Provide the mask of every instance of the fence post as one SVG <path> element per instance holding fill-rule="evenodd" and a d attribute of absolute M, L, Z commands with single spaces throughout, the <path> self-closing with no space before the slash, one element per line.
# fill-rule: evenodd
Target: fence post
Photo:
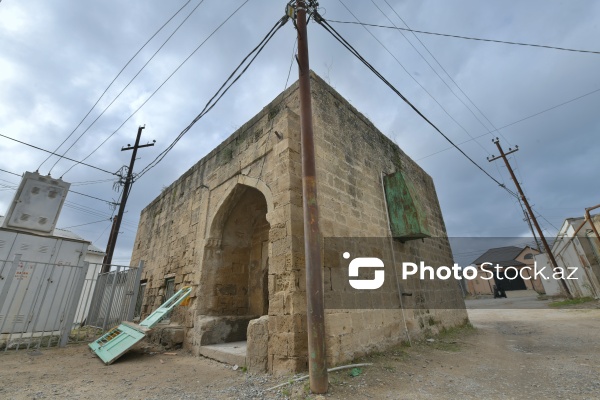
<path fill-rule="evenodd" d="M 7 275 L 5 277 L 6 280 L 4 284 L 0 293 L 0 312 L 3 306 L 7 304 L 6 299 L 12 283 L 14 276 L 19 265 L 21 260 L 21 254 L 15 254 L 10 268 Z M 6 308 L 5 313 L 4 319 L 0 325 L 0 333 L 2 333 L 5 324 L 8 319 L 8 315 L 12 306 L 13 301 L 14 297 L 10 302 Z M 8 348 L 8 341 L 7 346 Z"/>
<path fill-rule="evenodd" d="M 9 290 L 17 268 L 20 262 L 21 254 L 16 254 L 13 259 L 11 267 L 8 272 L 8 274 L 4 277 L 0 277 L 0 279 L 7 279 L 0 293 L 0 305 L 6 304 L 6 299 Z"/>
<path fill-rule="evenodd" d="M 139 260 L 138 266 L 133 284 L 134 285 L 133 292 L 127 315 L 127 321 L 133 321 L 137 300 L 139 292 L 139 284 L 141 279 L 141 275 L 144 264 L 144 260 Z"/>
<path fill-rule="evenodd" d="M 84 284 L 87 271 L 89 267 L 89 262 L 83 262 L 83 265 L 78 265 L 77 268 L 79 268 L 79 275 L 75 278 L 74 282 L 73 295 L 72 301 L 67 313 L 65 324 L 60 338 L 59 347 L 65 347 L 68 341 L 79 302 Z"/>
<path fill-rule="evenodd" d="M 118 265 L 112 280 L 112 288 L 107 310 L 105 317 L 103 321 L 102 329 L 104 332 L 107 328 L 107 324 L 110 320 L 112 312 L 112 308 L 115 292 L 117 285 L 117 280 L 122 267 Z M 110 280 L 110 270 L 107 274 L 107 284 Z"/>
<path fill-rule="evenodd" d="M 99 327 L 100 314 L 104 289 L 106 286 L 107 277 L 108 273 L 104 273 L 98 272 L 96 275 L 96 279 L 92 296 L 89 309 L 87 314 L 86 321 L 87 325 Z"/>

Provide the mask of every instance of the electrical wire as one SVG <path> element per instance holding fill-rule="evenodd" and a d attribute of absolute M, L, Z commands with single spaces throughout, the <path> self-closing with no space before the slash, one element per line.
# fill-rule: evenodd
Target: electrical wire
<path fill-rule="evenodd" d="M 94 224 L 107 221 L 107 219 L 104 219 L 96 221 L 87 223 L 76 225 L 66 227 L 58 228 L 56 229 L 65 230 L 78 227 Z"/>
<path fill-rule="evenodd" d="M 212 31 L 210 35 L 203 40 L 190 54 L 150 95 L 144 102 L 123 121 L 119 127 L 118 127 L 84 158 L 84 161 L 92 155 L 113 136 L 144 106 L 174 75 L 209 39 L 229 21 L 241 8 L 250 1 L 246 0 L 227 17 L 216 29 Z M 75 164 L 68 169 L 62 174 L 63 176 L 78 164 Z"/>
<path fill-rule="evenodd" d="M 91 208 L 79 203 L 72 202 L 67 200 L 64 204 L 64 206 L 78 212 L 92 216 L 103 218 L 111 218 L 114 214 L 114 208 L 112 213 L 108 213 L 102 212 L 97 209 Z M 133 227 L 137 227 L 139 221 L 135 222 L 127 220 L 123 218 L 121 223 Z M 116 201 L 121 201 L 121 196 L 120 198 Z"/>
<path fill-rule="evenodd" d="M 114 181 L 114 179 L 106 179 L 102 180 L 97 180 L 91 181 L 93 180 L 87 181 L 73 182 L 71 183 L 71 187 L 76 186 L 83 186 L 101 183 L 110 182 Z"/>
<path fill-rule="evenodd" d="M 113 223 L 106 225 L 104 229 L 100 234 L 94 241 L 94 242 L 98 242 L 107 230 L 112 224 Z M 112 221 L 112 215 L 111 218 L 107 221 Z M 114 214 L 113 215 L 114 217 Z"/>
<path fill-rule="evenodd" d="M 16 142 L 33 148 L 44 152 L 49 153 L 52 155 L 60 156 L 60 155 L 56 153 L 28 143 L 13 138 L 5 135 L 4 134 L 0 134 L 0 136 Z M 72 161 L 82 165 L 113 175 L 117 175 L 117 174 L 95 166 L 63 156 L 62 157 L 70 161 Z M 38 170 L 39 172 L 39 167 Z"/>
<path fill-rule="evenodd" d="M 136 179 L 140 178 L 151 169 L 161 162 L 164 158 L 177 143 L 193 126 L 197 122 L 212 109 L 225 94 L 239 79 L 246 71 L 279 29 L 281 29 L 290 18 L 286 15 L 277 21 L 264 38 L 260 41 L 258 45 L 248 53 L 213 96 L 206 104 L 204 108 L 192 121 L 187 127 L 183 129 L 168 147 L 164 150 L 152 161 L 138 173 Z M 235 76 L 239 69 L 242 70 Z M 244 65 L 249 58 L 247 65 Z"/>
<path fill-rule="evenodd" d="M 19 174 L 6 170 L 0 168 L 0 171 L 13 175 L 20 177 L 23 177 L 21 176 L 23 175 Z"/>
<path fill-rule="evenodd" d="M 473 139 L 473 137 L 461 123 L 457 121 L 437 99 L 416 79 L 400 61 L 374 34 L 367 28 L 363 26 L 364 29 L 386 50 L 412 79 L 416 83 L 420 86 L 423 91 L 439 106 L 450 119 L 466 133 L 469 137 Z M 342 5 L 356 20 L 360 22 L 358 18 L 346 5 L 342 0 L 338 0 Z M 484 150 L 488 156 L 489 154 L 479 142 L 475 142 Z"/>
<path fill-rule="evenodd" d="M 537 210 L 538 217 L 542 218 L 543 219 L 550 225 L 558 232 L 561 230 L 558 228 L 542 215 Z M 536 212 L 533 208 L 531 209 L 535 212 Z"/>
<path fill-rule="evenodd" d="M 357 50 L 353 47 L 324 19 L 316 12 L 314 12 L 314 20 L 320 25 L 357 58 L 381 80 L 408 105 L 426 122 L 436 131 L 441 135 L 466 158 L 481 171 L 499 186 L 501 187 L 514 197 L 518 196 L 513 191 L 509 189 L 490 174 L 478 164 L 459 147 L 432 122 L 397 89 L 363 57 L 359 54 Z"/>
<path fill-rule="evenodd" d="M 454 96 L 458 100 L 464 105 L 484 128 L 490 131 L 488 127 L 484 124 L 465 102 L 464 100 L 460 98 L 450 86 L 442 77 L 438 72 L 424 56 L 410 40 L 406 36 L 401 30 L 396 31 L 402 35 L 402 36 L 419 55 L 434 73 L 442 82 Z M 477 143 L 477 145 L 481 147 L 488 156 L 489 152 L 472 136 L 470 132 L 463 127 L 463 129 L 467 135 Z M 374 0 L 371 0 L 371 2 L 381 13 L 391 23 L 396 26 L 386 13 L 376 4 Z M 366 27 L 363 28 L 367 29 Z"/>
<path fill-rule="evenodd" d="M 343 24 L 352 24 L 359 25 L 382 28 L 406 31 L 423 34 L 447 37 L 469 40 L 490 42 L 513 45 L 534 47 L 564 51 L 585 53 L 596 54 L 600 54 L 600 51 L 585 50 L 560 47 L 527 43 L 518 42 L 504 41 L 493 39 L 478 38 L 441 33 L 424 31 L 398 27 L 350 21 L 343 21 L 327 19 L 328 22 Z"/>
<path fill-rule="evenodd" d="M 295 58 L 296 52 L 297 36 L 292 47 L 292 51 L 290 63 L 286 80 L 281 96 L 281 99 L 278 103 L 274 108 L 278 109 L 281 104 L 283 103 L 286 98 L 284 94 L 287 89 L 291 72 Z M 273 131 L 274 119 L 272 119 L 271 124 L 267 138 L 264 143 L 263 151 L 264 155 L 262 159 L 261 167 L 256 179 L 261 179 L 264 168 L 266 161 L 266 149 L 271 137 Z M 258 148 L 258 141 L 257 143 L 257 150 Z"/>
<path fill-rule="evenodd" d="M 93 196 L 89 195 L 79 192 L 71 190 L 69 190 L 69 193 L 73 193 L 78 195 L 83 196 L 94 199 L 100 201 L 104 202 L 110 205 L 114 205 L 117 203 L 110 201 L 106 200 Z"/>
<path fill-rule="evenodd" d="M 494 130 L 497 131 L 515 125 L 537 116 L 570 103 L 595 93 L 600 92 L 600 88 L 599 88 L 592 91 L 571 99 L 559 104 L 523 118 L 500 127 Z M 454 147 L 449 147 L 420 158 L 416 160 L 418 161 L 440 153 L 449 150 Z M 488 132 L 483 134 L 475 137 L 476 138 L 482 137 L 488 135 Z M 459 143 L 459 145 L 467 143 L 472 140 L 466 140 L 466 141 Z"/>
<path fill-rule="evenodd" d="M 185 23 L 204 1 L 205 0 L 201 0 L 199 4 L 194 7 L 191 11 L 161 45 L 131 79 L 125 86 L 116 96 L 90 124 L 68 148 L 63 154 L 64 155 L 79 141 L 98 120 L 112 105 L 131 84 L 170 40 L 181 27 Z M 60 162 L 61 158 L 59 158 L 50 169 L 50 172 Z M 68 168 L 67 172 L 71 170 L 76 164 Z M 106 142 L 105 140 L 98 148 Z M 86 160 L 89 156 L 83 159 Z M 64 176 L 66 172 L 62 174 Z"/>
<path fill-rule="evenodd" d="M 518 198 L 518 194 L 508 188 L 505 184 L 500 182 L 485 170 L 470 157 L 448 137 L 434 124 L 427 118 L 411 103 L 386 79 L 369 63 L 332 27 L 316 12 L 315 20 L 320 24 L 352 53 L 360 60 L 398 95 L 418 114 L 459 151 L 472 163 L 485 174 L 513 197 Z M 358 19 L 345 5 L 341 0 L 339 0 L 342 5 L 358 20 Z M 387 48 L 369 31 L 367 30 L 388 52 Z M 336 33 L 334 34 L 321 23 L 321 21 L 328 25 L 328 27 Z M 444 110 L 443 106 L 430 95 L 438 104 Z M 462 127 L 459 123 L 446 112 L 458 125 Z M 421 84 L 422 88 L 427 92 Z M 470 135 L 473 141 L 473 137 Z M 392 54 L 393 57 L 398 61 Z"/>
<path fill-rule="evenodd" d="M 469 102 L 483 117 L 490 125 L 491 127 L 495 129 L 494 125 L 491 121 L 463 90 L 429 49 L 421 40 L 416 33 L 412 32 L 413 35 L 455 86 L 457 87 L 460 92 Z M 420 52 L 417 51 L 430 67 L 447 86 L 453 94 L 471 113 L 477 120 L 488 132 L 493 137 L 492 133 L 489 128 L 475 113 L 450 87 L 435 70 Z M 411 29 L 406 22 L 398 13 L 392 5 L 387 0 L 383 0 L 393 12 L 407 28 Z M 371 0 L 386 18 L 395 26 L 396 26 L 386 14 L 375 4 L 374 0 Z M 501 132 L 498 132 L 507 143 L 512 146 L 512 145 Z M 407 41 L 410 42 L 402 32 L 403 31 L 398 30 Z"/>
<path fill-rule="evenodd" d="M 103 219 L 95 222 L 82 224 L 58 229 L 67 229 L 111 220 L 116 211 L 116 207 L 113 207 L 112 214 L 109 214 L 101 212 L 96 209 L 88 207 L 84 205 L 66 200 L 64 203 L 64 207 L 69 208 L 73 210 L 84 214 L 103 218 Z M 6 182 L 10 185 L 0 183 L 0 186 L 6 188 L 1 190 L 15 190 L 18 188 L 19 184 L 2 179 L 0 181 Z M 126 229 L 128 225 L 133 228 L 137 228 L 139 223 L 130 221 L 123 218 L 122 221 L 123 228 Z M 21 177 L 20 175 L 6 170 L 0 169 L 1 171 Z M 105 232 L 107 228 L 105 228 L 101 235 Z"/>
<path fill-rule="evenodd" d="M 116 203 L 112 202 L 96 197 L 82 193 L 76 191 L 70 190 L 68 191 L 71 193 L 73 193 L 90 198 L 104 202 L 111 205 L 115 204 Z M 20 177 L 22 177 L 22 175 L 6 170 L 0 168 L 0 171 L 13 175 Z"/>
<path fill-rule="evenodd" d="M 292 68 L 294 59 L 295 59 L 295 54 L 297 42 L 297 37 L 294 42 L 290 64 L 288 71 L 288 72 L 285 85 L 284 86 L 284 91 L 287 89 Z"/>
<path fill-rule="evenodd" d="M 105 89 L 93 105 L 82 119 L 77 125 L 71 132 L 61 143 L 54 151 L 54 153 L 58 151 L 75 132 L 81 125 L 90 114 L 107 92 L 110 88 L 129 65 L 135 58 L 149 43 L 156 35 L 164 29 L 166 25 L 182 11 L 192 0 L 189 0 L 180 8 L 147 40 L 127 62 L 118 73 Z M 43 165 L 52 156 L 48 156 L 40 165 L 38 171 Z M 63 159 L 66 152 L 62 156 Z"/>

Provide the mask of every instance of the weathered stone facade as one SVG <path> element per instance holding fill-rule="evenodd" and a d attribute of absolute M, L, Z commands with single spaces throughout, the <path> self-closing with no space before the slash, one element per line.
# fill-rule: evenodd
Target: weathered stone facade
<path fill-rule="evenodd" d="M 195 287 L 191 307 L 177 309 L 171 318 L 185 327 L 185 347 L 200 355 L 203 345 L 248 339 L 246 362 L 250 370 L 282 373 L 307 369 L 307 345 L 299 107 L 297 82 L 184 174 L 142 211 L 132 262 L 145 261 L 143 277 L 147 283 L 142 313 L 146 315 L 163 302 L 165 279 L 174 276 L 176 286 L 191 285 Z M 402 170 L 420 194 L 432 236 L 442 240 L 395 242 L 395 251 L 400 260 L 404 253 L 422 257 L 433 265 L 451 265 L 452 257 L 439 204 L 431 178 L 335 91 L 315 75 L 311 74 L 319 203 L 322 237 L 388 237 L 388 224 L 380 174 Z M 378 350 L 406 340 L 402 311 L 397 309 L 377 310 L 326 310 L 327 359 L 330 365 L 342 363 L 373 350 Z M 422 334 L 424 330 L 459 325 L 467 320 L 465 310 L 433 310 L 433 306 L 405 311 L 406 325 L 413 336 Z M 428 294 L 457 293 L 459 287 L 446 282 L 432 282 Z M 413 280 L 405 283 L 405 291 L 426 283 Z"/>

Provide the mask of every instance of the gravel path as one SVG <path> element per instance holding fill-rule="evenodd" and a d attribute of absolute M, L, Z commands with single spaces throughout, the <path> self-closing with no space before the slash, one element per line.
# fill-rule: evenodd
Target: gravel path
<path fill-rule="evenodd" d="M 337 399 L 434 399 L 445 398 L 482 399 L 518 399 L 541 398 L 564 399 L 600 399 L 600 349 L 599 345 L 600 313 L 597 302 L 587 304 L 587 309 L 549 309 L 546 302 L 531 298 L 468 301 L 470 319 L 476 329 L 467 329 L 416 344 L 411 348 L 401 347 L 360 360 L 374 363 L 373 367 L 365 367 L 351 376 L 349 370 L 330 374 L 330 392 L 325 396 L 310 396 L 307 382 L 298 382 L 270 392 L 265 390 L 291 378 L 276 378 L 266 375 L 252 375 L 208 359 L 189 356 L 180 351 L 177 355 L 166 355 L 149 348 L 140 348 L 127 354 L 112 366 L 105 366 L 82 345 L 60 349 L 45 349 L 40 352 L 17 351 L 0 354 L 0 399 L 11 399 L 240 399 L 328 398 Z"/>

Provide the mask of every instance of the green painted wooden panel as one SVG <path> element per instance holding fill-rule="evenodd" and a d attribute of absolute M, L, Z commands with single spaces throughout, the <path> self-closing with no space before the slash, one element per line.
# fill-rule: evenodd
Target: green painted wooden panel
<path fill-rule="evenodd" d="M 89 346 L 94 353 L 107 365 L 111 364 L 137 343 L 145 337 L 145 333 L 134 328 L 121 323 L 119 326 L 114 328 L 102 336 L 94 342 L 90 343 Z"/>
<path fill-rule="evenodd" d="M 149 331 L 175 307 L 179 305 L 187 299 L 193 288 L 185 286 L 171 297 L 138 325 L 131 323 L 125 321 L 88 345 L 91 349 L 104 363 L 108 365 L 112 363 L 145 337 L 147 332 Z"/>
<path fill-rule="evenodd" d="M 163 319 L 168 316 L 173 308 L 177 306 L 185 300 L 192 291 L 191 287 L 186 286 L 181 289 L 171 297 L 138 325 L 149 329 L 153 327 L 157 324 Z"/>
<path fill-rule="evenodd" d="M 406 180 L 401 170 L 389 175 L 384 176 L 384 185 L 392 235 L 394 238 L 405 241 L 430 237 L 428 219 L 416 190 L 413 186 L 410 181 Z"/>

